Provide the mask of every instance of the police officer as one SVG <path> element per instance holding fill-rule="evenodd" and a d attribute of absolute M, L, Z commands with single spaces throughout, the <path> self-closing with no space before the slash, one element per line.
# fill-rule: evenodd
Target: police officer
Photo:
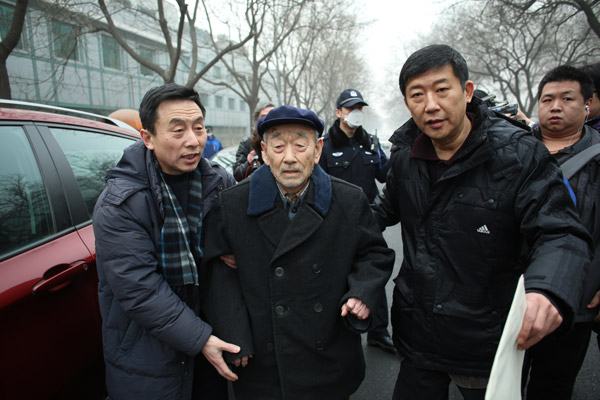
<path fill-rule="evenodd" d="M 363 189 L 363 190 L 371 204 L 379 192 L 375 180 L 384 183 L 388 167 L 388 160 L 380 145 L 376 136 L 370 134 L 363 129 L 363 107 L 368 105 L 364 100 L 362 95 L 357 89 L 345 89 L 337 99 L 335 113 L 337 118 L 324 137 L 322 155 L 319 162 L 320 166 L 329 174 L 359 186 Z M 395 351 L 387 329 L 388 321 L 388 313 L 387 300 L 383 289 L 379 297 L 379 303 L 373 314 L 373 326 L 367 336 L 367 342 L 390 352 Z"/>

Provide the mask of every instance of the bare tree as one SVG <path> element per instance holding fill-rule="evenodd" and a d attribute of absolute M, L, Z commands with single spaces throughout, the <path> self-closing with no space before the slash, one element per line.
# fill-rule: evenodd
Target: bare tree
<path fill-rule="evenodd" d="M 125 4 L 113 4 L 113 10 L 109 8 L 104 0 L 97 0 L 104 19 L 99 19 L 96 27 L 109 33 L 130 56 L 141 65 L 155 72 L 167 83 L 173 82 L 177 72 L 177 67 L 181 59 L 184 34 L 190 35 L 187 39 L 190 44 L 191 58 L 191 63 L 186 85 L 192 88 L 207 71 L 227 54 L 245 45 L 255 34 L 255 20 L 250 20 L 244 37 L 237 41 L 225 40 L 214 40 L 210 15 L 204 0 L 194 2 L 191 11 L 184 0 L 176 0 L 179 15 L 176 28 L 170 26 L 165 11 L 165 0 L 157 0 L 156 14 L 148 12 L 141 8 L 133 8 Z M 158 63 L 154 62 L 129 45 L 122 32 L 116 25 L 112 15 L 123 11 L 134 14 L 139 13 L 144 15 L 139 16 L 150 22 L 145 27 L 158 26 L 162 35 L 169 60 L 168 67 L 164 68 Z M 198 31 L 197 27 L 200 2 L 202 5 L 206 23 L 209 28 L 209 34 L 213 47 L 214 52 L 211 60 L 206 63 L 201 69 L 197 70 L 199 58 L 198 52 L 201 47 L 198 40 Z M 253 0 L 248 0 L 248 9 L 252 8 Z"/>
<path fill-rule="evenodd" d="M 11 95 L 10 82 L 6 65 L 7 60 L 10 54 L 19 42 L 23 28 L 28 5 L 28 0 L 17 0 L 15 6 L 14 13 L 10 22 L 10 27 L 6 35 L 0 43 L 0 98 L 11 99 Z M 2 24 L 6 24 L 9 21 L 1 21 Z"/>
<path fill-rule="evenodd" d="M 274 89 L 278 96 L 278 102 L 282 104 L 291 104 L 310 109 L 326 119 L 326 125 L 332 123 L 335 100 L 341 91 L 349 87 L 361 88 L 362 91 L 367 83 L 364 63 L 356 51 L 356 39 L 364 25 L 357 22 L 357 17 L 345 6 L 342 0 L 332 2 L 314 1 L 306 8 L 298 27 L 275 53 L 271 67 L 268 73 Z M 344 37 L 343 45 L 338 39 Z"/>
<path fill-rule="evenodd" d="M 529 19 L 520 18 L 521 11 L 516 8 L 507 7 L 499 2 L 465 2 L 449 8 L 443 21 L 439 22 L 430 35 L 425 38 L 425 43 L 447 43 L 458 49 L 467 59 L 471 76 L 477 87 L 492 89 L 498 97 L 511 101 L 515 99 L 521 109 L 527 114 L 531 114 L 536 104 L 535 97 L 536 87 L 541 77 L 548 69 L 561 64 L 577 64 L 587 62 L 600 54 L 597 39 L 589 27 L 581 23 L 581 15 L 575 16 L 563 9 L 551 14 L 545 13 Z M 472 16 L 477 14 L 478 18 L 473 20 Z M 568 20 L 569 24 L 563 23 Z"/>
<path fill-rule="evenodd" d="M 566 11 L 573 17 L 579 14 L 583 14 L 589 26 L 598 38 L 600 38 L 600 22 L 598 17 L 600 14 L 600 0 L 547 0 L 543 1 L 531 0 L 500 0 L 499 2 L 504 6 L 508 6 L 514 8 L 520 12 L 524 18 L 529 19 L 548 14 L 552 15 L 558 13 L 562 13 Z M 485 0 L 492 3 L 492 0 Z"/>
<path fill-rule="evenodd" d="M 202 78 L 207 82 L 218 87 L 229 88 L 244 100 L 249 107 L 250 118 L 261 98 L 261 94 L 267 95 L 263 79 L 268 72 L 273 56 L 291 34 L 298 28 L 303 10 L 311 0 L 255 0 L 249 2 L 249 6 L 245 15 L 245 24 L 256 27 L 254 35 L 247 46 L 222 58 L 221 63 L 225 66 L 227 73 L 223 78 Z M 217 46 L 217 42 L 213 42 L 213 46 Z"/>

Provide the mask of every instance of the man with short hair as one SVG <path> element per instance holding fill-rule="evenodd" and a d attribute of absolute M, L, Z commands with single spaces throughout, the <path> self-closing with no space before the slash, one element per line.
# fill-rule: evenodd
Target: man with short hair
<path fill-rule="evenodd" d="M 600 212 L 597 208 L 597 203 L 600 198 L 600 154 L 588 162 L 567 180 L 582 221 L 594 240 L 595 256 L 585 279 L 582 299 L 576 311 L 573 327 L 563 334 L 545 338 L 527 351 L 523 371 L 523 386 L 527 388 L 527 399 L 570 399 L 573 391 L 576 378 L 583 363 L 587 351 L 592 329 L 592 320 L 598 312 L 600 281 Z M 534 136 L 544 143 L 560 166 L 591 146 L 600 144 L 600 133 L 585 123 L 592 101 L 593 83 L 588 75 L 582 70 L 569 66 L 560 66 L 548 72 L 539 83 L 537 95 L 539 124 L 533 130 Z"/>
<path fill-rule="evenodd" d="M 375 180 L 384 183 L 388 168 L 388 160 L 376 136 L 369 134 L 363 127 L 363 108 L 368 105 L 364 100 L 362 94 L 357 89 L 346 89 L 339 96 L 336 102 L 335 114 L 337 118 L 323 138 L 323 149 L 319 164 L 323 170 L 332 176 L 345 180 L 362 188 L 371 204 L 379 192 Z M 373 325 L 367 334 L 367 343 L 394 353 L 395 349 L 387 328 L 389 320 L 388 315 L 388 304 L 384 288 L 379 296 L 377 305 L 373 313 Z"/>
<path fill-rule="evenodd" d="M 390 140 L 393 144 L 386 187 L 373 208 L 381 228 L 401 221 L 404 257 L 394 291 L 391 315 L 394 342 L 403 357 L 393 399 L 448 399 L 449 381 L 454 380 L 465 399 L 483 399 L 494 357 L 520 275 L 525 277 L 527 310 L 517 341 L 518 348 L 527 349 L 564 323 L 568 326 L 581 297 L 582 280 L 589 263 L 589 236 L 581 224 L 561 177 L 559 167 L 542 144 L 525 131 L 521 124 L 491 110 L 473 96 L 474 84 L 468 78 L 467 63 L 459 53 L 447 45 L 431 45 L 417 51 L 408 58 L 400 73 L 400 88 L 412 118 L 394 133 Z"/>
<path fill-rule="evenodd" d="M 117 166 L 107 172 L 107 186 L 97 201 L 93 217 L 99 281 L 98 291 L 101 315 L 107 390 L 111 399 L 189 399 L 193 398 L 227 399 L 227 383 L 215 370 L 231 381 L 237 378 L 222 361 L 221 351 L 237 353 L 239 347 L 222 341 L 212 334 L 212 329 L 199 314 L 200 299 L 198 271 L 202 258 L 203 218 L 213 206 L 218 192 L 236 183 L 222 167 L 201 157 L 206 140 L 204 125 L 205 109 L 196 90 L 174 84 L 167 84 L 148 90 L 141 103 L 142 140 L 127 148 Z"/>
<path fill-rule="evenodd" d="M 218 336 L 242 346 L 239 354 L 224 356 L 236 366 L 245 367 L 236 371 L 240 378 L 233 385 L 237 399 L 299 399 L 324 400 L 346 398 L 358 388 L 364 377 L 365 367 L 360 336 L 370 325 L 370 311 L 393 268 L 394 254 L 387 246 L 373 217 L 366 197 L 359 188 L 326 174 L 318 165 L 322 144 L 323 123 L 314 112 L 289 106 L 282 106 L 272 110 L 258 122 L 257 132 L 263 139 L 261 144 L 265 163 L 246 180 L 220 194 L 219 204 L 208 217 L 206 272 L 211 277 L 205 305 L 208 319 Z M 227 254 L 235 255 L 237 270 L 225 266 L 218 257 Z"/>

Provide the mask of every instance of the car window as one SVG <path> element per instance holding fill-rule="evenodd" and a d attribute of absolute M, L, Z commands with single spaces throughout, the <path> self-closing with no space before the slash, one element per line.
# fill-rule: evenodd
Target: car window
<path fill-rule="evenodd" d="M 0 126 L 0 136 L 2 140 L 2 146 L 0 146 L 0 257 L 7 253 L 41 239 L 55 232 L 46 191 L 42 181 L 41 175 L 29 142 L 23 129 L 17 126 Z"/>
<path fill-rule="evenodd" d="M 63 151 L 72 169 L 86 204 L 90 218 L 97 199 L 105 186 L 105 174 L 107 170 L 115 166 L 121 157 L 125 148 L 134 143 L 135 139 L 113 135 L 81 130 L 56 128 L 49 128 Z"/>

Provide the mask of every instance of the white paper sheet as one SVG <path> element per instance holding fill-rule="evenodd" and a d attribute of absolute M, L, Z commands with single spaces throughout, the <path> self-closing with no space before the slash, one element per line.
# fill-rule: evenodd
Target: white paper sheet
<path fill-rule="evenodd" d="M 513 300 L 494 360 L 485 396 L 485 400 L 511 400 L 522 399 L 521 394 L 521 376 L 525 350 L 518 350 L 516 340 L 521 329 L 526 307 L 526 300 L 523 275 L 520 276 Z"/>

